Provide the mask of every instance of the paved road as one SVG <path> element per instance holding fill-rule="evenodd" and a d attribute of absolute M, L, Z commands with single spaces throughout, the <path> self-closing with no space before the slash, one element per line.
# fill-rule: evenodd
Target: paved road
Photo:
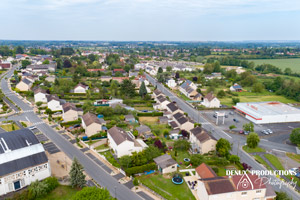
<path fill-rule="evenodd" d="M 117 196 L 117 199 L 124 200 L 137 200 L 142 198 L 130 190 L 125 186 L 121 184 L 114 178 L 107 173 L 99 166 L 93 161 L 85 155 L 85 154 L 75 147 L 61 135 L 46 124 L 32 111 L 32 107 L 28 104 L 24 103 L 18 96 L 14 94 L 9 90 L 7 81 L 3 78 L 1 81 L 1 88 L 4 94 L 8 94 L 9 98 L 24 111 L 27 111 L 21 115 L 23 119 L 24 117 L 29 120 L 33 123 L 37 123 L 36 127 L 42 132 L 66 154 L 70 158 L 76 157 L 84 167 L 84 168 L 88 175 L 96 181 L 100 185 L 107 188 L 110 192 L 113 197 Z M 10 77 L 13 73 L 13 72 L 16 67 L 14 65 L 13 69 L 8 72 L 4 77 Z"/>
<path fill-rule="evenodd" d="M 251 166 L 253 170 L 266 170 L 262 165 L 258 163 L 250 156 L 241 149 L 242 145 L 244 145 L 246 141 L 244 137 L 237 135 L 230 135 L 226 133 L 213 124 L 206 120 L 203 116 L 200 111 L 196 110 L 193 108 L 180 98 L 175 95 L 169 90 L 161 84 L 157 82 L 158 81 L 149 75 L 150 74 L 145 73 L 147 78 L 152 85 L 157 86 L 158 89 L 162 91 L 165 95 L 169 97 L 171 101 L 175 101 L 182 110 L 187 113 L 190 118 L 199 123 L 201 123 L 203 128 L 211 132 L 213 136 L 217 139 L 224 138 L 228 140 L 228 141 L 232 143 L 232 149 L 231 153 L 239 156 L 242 162 L 244 162 Z M 260 146 L 267 149 L 273 149 L 275 148 L 282 151 L 292 152 L 296 152 L 295 147 L 290 146 L 290 145 L 274 143 L 263 139 L 260 143 Z M 288 187 L 282 185 L 281 189 L 278 185 L 273 186 L 275 191 L 284 191 L 294 199 L 296 200 L 300 199 L 300 194 Z M 274 176 L 267 176 L 271 182 L 280 181 Z"/>

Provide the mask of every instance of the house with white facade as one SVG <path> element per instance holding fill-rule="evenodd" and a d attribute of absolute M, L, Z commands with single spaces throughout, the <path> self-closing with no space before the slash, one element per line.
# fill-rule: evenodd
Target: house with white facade
<path fill-rule="evenodd" d="M 82 126 L 85 130 L 85 134 L 89 137 L 98 133 L 103 130 L 103 126 L 107 125 L 106 124 L 106 122 L 103 118 L 99 118 L 94 114 L 88 112 L 82 116 Z"/>
<path fill-rule="evenodd" d="M 175 80 L 173 79 L 169 79 L 165 81 L 167 82 L 166 83 L 169 88 L 173 88 L 177 86 L 177 84 Z"/>
<path fill-rule="evenodd" d="M 113 150 L 115 155 L 119 158 L 125 155 L 130 155 L 134 152 L 139 152 L 148 147 L 141 139 L 135 139 L 131 132 L 127 131 L 127 132 L 121 128 L 117 127 L 113 127 L 107 131 L 107 136 L 110 148 Z"/>
<path fill-rule="evenodd" d="M 205 96 L 203 101 L 202 103 L 205 107 L 210 108 L 219 108 L 220 106 L 220 102 L 218 98 L 214 96 L 212 92 L 209 93 Z"/>
<path fill-rule="evenodd" d="M 45 90 L 44 90 L 40 88 L 36 88 L 38 89 L 34 90 L 34 97 L 35 103 L 40 102 L 47 103 L 47 97 L 48 95 Z"/>
<path fill-rule="evenodd" d="M 38 140 L 32 131 L 28 129 L 22 129 L 10 132 L 6 132 L 0 133 L 0 196 L 13 192 L 17 191 L 29 185 L 33 182 L 37 180 L 42 180 L 52 175 L 51 174 L 50 164 L 46 155 L 45 150 L 43 146 Z"/>
<path fill-rule="evenodd" d="M 64 100 L 60 99 L 59 99 L 57 95 L 48 95 L 47 98 L 47 107 L 52 111 L 60 111 L 62 110 L 62 106 L 65 102 Z"/>
<path fill-rule="evenodd" d="M 177 112 L 177 113 L 173 115 L 174 120 L 178 125 L 181 130 L 184 130 L 189 131 L 194 128 L 194 123 L 191 122 L 185 115 L 180 112 Z"/>
<path fill-rule="evenodd" d="M 169 104 L 170 103 L 164 95 L 159 95 L 156 99 L 156 100 L 159 105 L 157 108 L 160 110 L 168 109 L 167 108 L 167 104 Z"/>
<path fill-rule="evenodd" d="M 25 78 L 23 78 L 16 86 L 17 89 L 21 91 L 29 91 L 31 88 L 33 84 L 29 79 Z"/>
<path fill-rule="evenodd" d="M 74 91 L 74 93 L 86 93 L 86 91 L 87 91 L 89 87 L 83 84 L 79 83 L 79 84 L 75 86 Z"/>

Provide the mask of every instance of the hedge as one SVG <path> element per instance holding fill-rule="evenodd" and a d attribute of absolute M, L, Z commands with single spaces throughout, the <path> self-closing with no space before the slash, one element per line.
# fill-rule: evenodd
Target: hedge
<path fill-rule="evenodd" d="M 79 119 L 75 121 L 64 122 L 59 125 L 63 126 L 70 125 L 80 124 L 81 123 L 81 119 Z"/>
<path fill-rule="evenodd" d="M 150 112 L 146 113 L 142 112 L 141 113 L 137 113 L 137 116 L 163 116 L 163 113 L 161 112 Z"/>
<path fill-rule="evenodd" d="M 125 104 L 139 104 L 152 103 L 156 103 L 156 101 L 154 100 L 133 100 L 127 99 L 122 102 Z"/>
<path fill-rule="evenodd" d="M 139 173 L 144 173 L 145 171 L 154 170 L 157 168 L 155 163 L 149 163 L 151 164 L 141 165 L 143 166 L 138 166 L 126 169 L 125 171 L 128 176 L 129 176 Z"/>

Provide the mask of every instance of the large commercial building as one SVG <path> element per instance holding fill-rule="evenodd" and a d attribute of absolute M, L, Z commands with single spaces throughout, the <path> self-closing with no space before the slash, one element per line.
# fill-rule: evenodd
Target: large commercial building
<path fill-rule="evenodd" d="M 278 123 L 295 122 L 299 122 L 300 120 L 300 109 L 275 101 L 271 101 L 273 102 L 257 102 L 241 103 L 237 103 L 237 105 L 233 107 L 248 119 L 254 123 L 257 124 Z"/>
<path fill-rule="evenodd" d="M 12 192 L 16 191 L 31 184 L 34 180 L 41 180 L 51 176 L 51 172 L 49 163 L 42 144 L 38 140 L 32 131 L 28 129 L 15 130 L 17 131 L 0 133 L 0 196 Z"/>

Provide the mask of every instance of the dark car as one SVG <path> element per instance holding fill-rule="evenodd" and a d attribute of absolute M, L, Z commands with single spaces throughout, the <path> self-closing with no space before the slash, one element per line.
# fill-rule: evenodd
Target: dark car
<path fill-rule="evenodd" d="M 233 121 L 237 123 L 240 122 L 238 120 L 234 118 Z"/>

